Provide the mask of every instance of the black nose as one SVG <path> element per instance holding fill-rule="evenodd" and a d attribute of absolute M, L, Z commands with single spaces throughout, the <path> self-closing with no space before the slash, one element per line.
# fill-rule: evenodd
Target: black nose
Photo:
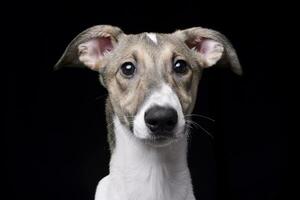
<path fill-rule="evenodd" d="M 144 119 L 147 126 L 153 133 L 160 133 L 169 132 L 173 130 L 177 123 L 178 117 L 176 110 L 170 107 L 154 106 L 153 106 L 145 112 Z"/>

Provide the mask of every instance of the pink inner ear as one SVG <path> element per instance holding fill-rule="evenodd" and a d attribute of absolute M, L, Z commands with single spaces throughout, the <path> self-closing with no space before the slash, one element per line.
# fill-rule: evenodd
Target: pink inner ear
<path fill-rule="evenodd" d="M 99 38 L 94 38 L 86 42 L 81 44 L 78 46 L 79 54 L 79 60 L 87 66 L 93 69 L 96 69 L 98 66 L 99 68 L 99 62 L 103 57 L 105 53 L 105 52 L 110 51 L 113 49 L 113 45 L 110 37 L 97 37 Z"/>
<path fill-rule="evenodd" d="M 223 54 L 224 48 L 222 44 L 212 39 L 201 37 L 196 37 L 198 38 L 193 38 L 191 39 L 186 41 L 186 44 L 191 48 L 198 52 L 203 62 L 202 64 L 204 67 L 208 67 L 213 65 L 221 58 Z"/>
<path fill-rule="evenodd" d="M 202 38 L 200 41 L 199 39 L 196 45 L 196 50 L 200 53 L 204 55 L 208 54 L 209 53 L 214 50 L 214 47 L 216 43 L 215 41 L 210 39 Z"/>
<path fill-rule="evenodd" d="M 99 49 L 101 55 L 103 55 L 105 51 L 111 51 L 113 48 L 112 42 L 110 37 L 99 37 L 101 38 L 97 38 L 98 45 L 98 49 Z"/>
<path fill-rule="evenodd" d="M 186 41 L 186 45 L 187 44 L 189 48 L 195 48 L 195 50 L 204 55 L 210 52 L 214 47 L 215 41 L 207 38 L 202 37 L 198 37 Z"/>

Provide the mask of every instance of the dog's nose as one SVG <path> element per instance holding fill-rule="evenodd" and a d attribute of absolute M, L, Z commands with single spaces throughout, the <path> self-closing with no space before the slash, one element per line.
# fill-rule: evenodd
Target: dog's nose
<path fill-rule="evenodd" d="M 170 107 L 154 106 L 153 106 L 145 112 L 144 119 L 147 126 L 153 133 L 163 133 L 172 131 L 175 127 L 177 123 L 178 119 L 178 116 L 176 110 Z"/>

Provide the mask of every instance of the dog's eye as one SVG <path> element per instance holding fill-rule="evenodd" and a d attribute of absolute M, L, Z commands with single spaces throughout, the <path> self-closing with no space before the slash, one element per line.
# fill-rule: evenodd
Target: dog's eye
<path fill-rule="evenodd" d="M 135 72 L 136 67 L 135 67 L 133 63 L 129 62 L 125 62 L 125 63 L 121 65 L 121 70 L 124 76 L 125 75 L 126 77 L 130 77 L 133 76 L 133 75 Z"/>
<path fill-rule="evenodd" d="M 188 69 L 188 65 L 186 61 L 182 60 L 177 60 L 173 65 L 173 69 L 176 73 L 181 74 L 182 74 L 186 73 Z"/>

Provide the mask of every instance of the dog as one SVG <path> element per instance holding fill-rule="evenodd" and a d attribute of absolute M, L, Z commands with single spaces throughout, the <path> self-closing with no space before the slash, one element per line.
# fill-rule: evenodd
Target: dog
<path fill-rule="evenodd" d="M 156 33 L 125 34 L 120 28 L 108 25 L 97 25 L 84 31 L 71 41 L 55 67 L 59 68 L 63 66 L 85 66 L 98 72 L 101 84 L 107 89 L 108 93 L 106 104 L 106 116 L 111 157 L 109 169 L 110 173 L 100 181 L 97 187 L 95 200 L 195 200 L 190 173 L 187 163 L 188 117 L 192 112 L 196 101 L 198 84 L 204 69 L 218 64 L 227 63 L 235 74 L 242 75 L 242 70 L 236 52 L 226 37 L 217 31 L 200 27 L 196 27 L 183 30 L 178 30 L 170 34 Z"/>

